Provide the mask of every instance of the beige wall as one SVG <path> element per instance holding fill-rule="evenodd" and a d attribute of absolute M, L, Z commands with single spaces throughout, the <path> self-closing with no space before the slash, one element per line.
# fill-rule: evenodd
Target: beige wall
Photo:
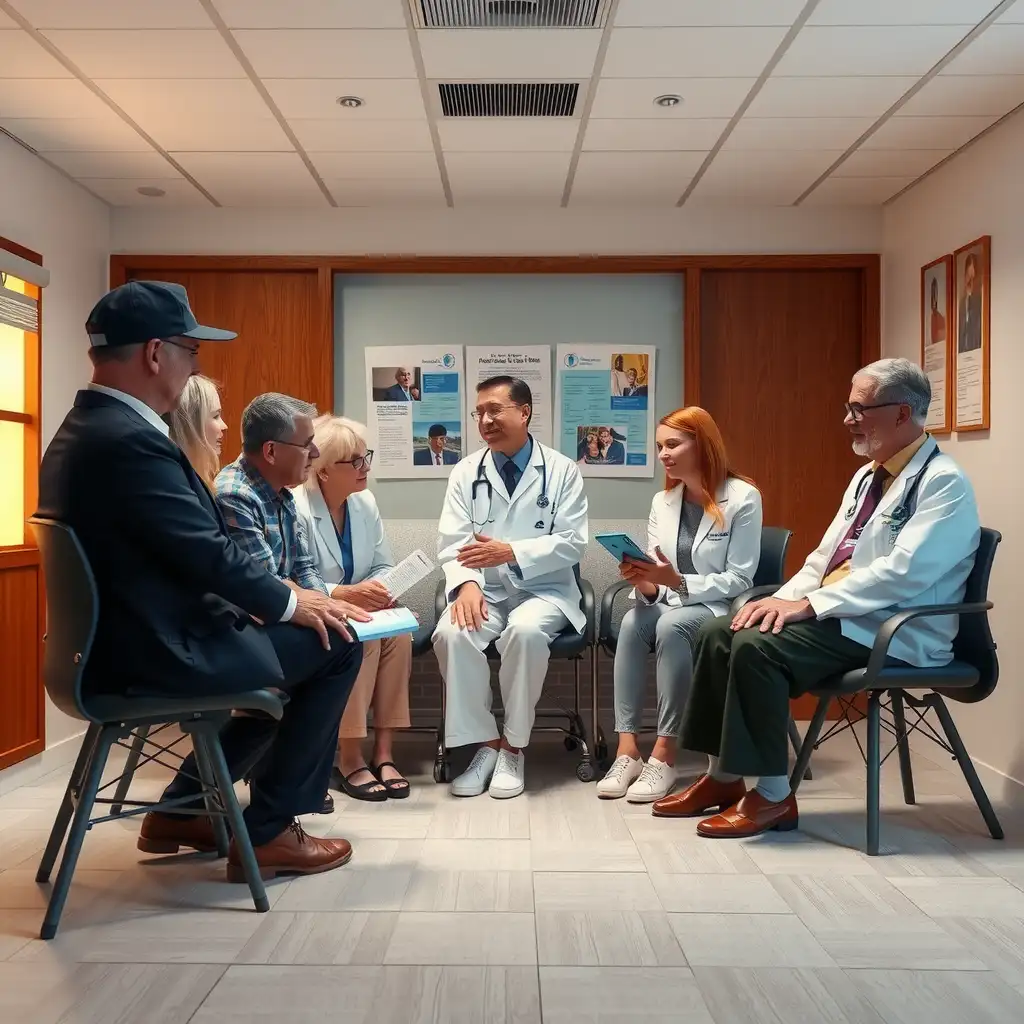
<path fill-rule="evenodd" d="M 991 433 L 940 439 L 940 445 L 959 461 L 975 486 L 983 524 L 1000 530 L 1004 538 L 996 560 L 991 596 L 996 605 L 992 620 L 1002 667 L 1002 681 L 992 697 L 976 706 L 955 706 L 954 713 L 969 750 L 977 761 L 1024 782 L 1024 688 L 1020 683 L 1024 659 L 1024 634 L 1016 615 L 1024 569 L 1024 485 L 1021 437 L 1024 432 L 1024 351 L 1020 329 L 1024 319 L 1024 186 L 1020 172 L 1024 164 L 1024 116 L 1017 114 L 884 210 L 882 354 L 920 359 L 920 266 L 984 234 L 992 235 L 991 380 Z"/>

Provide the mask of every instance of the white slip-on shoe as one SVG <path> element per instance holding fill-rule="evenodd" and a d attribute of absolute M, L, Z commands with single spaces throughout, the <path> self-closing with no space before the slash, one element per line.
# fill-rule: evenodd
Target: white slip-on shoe
<path fill-rule="evenodd" d="M 491 779 L 489 789 L 489 794 L 492 798 L 501 799 L 511 798 L 517 796 L 523 792 L 525 785 L 525 753 L 521 750 L 516 754 L 503 747 L 498 753 L 498 760 Z"/>
<path fill-rule="evenodd" d="M 486 745 L 480 747 L 476 752 L 468 768 L 451 783 L 450 791 L 452 796 L 465 797 L 472 797 L 481 795 L 489 786 L 498 760 L 498 750 Z"/>
<path fill-rule="evenodd" d="M 628 755 L 623 755 L 616 758 L 603 778 L 597 783 L 596 790 L 598 797 L 602 799 L 619 799 L 626 795 L 627 789 L 641 774 L 644 767 L 643 758 L 633 758 Z"/>
<path fill-rule="evenodd" d="M 638 778 L 629 787 L 626 793 L 626 800 L 631 803 L 644 803 L 653 802 L 666 796 L 672 788 L 676 780 L 676 772 L 674 767 L 651 757 L 645 765 Z"/>

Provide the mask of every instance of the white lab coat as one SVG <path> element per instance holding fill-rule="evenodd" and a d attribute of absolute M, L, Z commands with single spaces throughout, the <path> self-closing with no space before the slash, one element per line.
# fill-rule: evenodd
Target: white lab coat
<path fill-rule="evenodd" d="M 483 455 L 483 469 L 493 491 L 488 513 L 487 485 L 479 485 L 475 503 L 472 499 L 472 486 L 482 461 L 478 452 L 462 460 L 452 469 L 438 526 L 438 558 L 444 572 L 448 599 L 457 588 L 469 580 L 479 583 L 489 604 L 508 600 L 516 592 L 542 598 L 557 607 L 579 633 L 583 631 L 586 619 L 580 608 L 581 595 L 572 568 L 580 561 L 588 542 L 588 505 L 581 474 L 574 461 L 535 440 L 530 460 L 510 500 L 503 480 L 497 471 L 490 451 Z M 474 532 L 511 544 L 520 574 L 507 565 L 494 569 L 482 570 L 466 568 L 455 559 L 460 548 L 472 542 Z M 538 507 L 544 462 L 547 470 L 547 508 Z"/>
<path fill-rule="evenodd" d="M 817 549 L 810 554 L 800 571 L 774 595 L 785 600 L 808 599 L 819 619 L 840 618 L 843 635 L 870 648 L 883 621 L 898 611 L 924 605 L 961 602 L 979 542 L 980 524 L 972 487 L 952 457 L 939 453 L 922 473 L 921 468 L 937 445 L 930 437 L 891 484 L 860 535 L 852 554 L 850 575 L 833 585 L 820 587 L 822 576 L 856 512 L 858 482 L 870 472 L 865 467 L 858 471 L 847 488 L 838 511 Z M 897 632 L 890 647 L 890 655 L 917 667 L 938 667 L 950 662 L 958 623 L 956 615 L 913 619 Z M 911 516 L 900 527 L 903 497 L 919 472 L 922 476 Z"/>
<path fill-rule="evenodd" d="M 350 495 L 347 505 L 351 531 L 353 562 L 353 579 L 344 580 L 340 542 L 329 510 L 315 477 L 311 474 L 311 481 L 293 490 L 297 514 L 308 541 L 318 569 L 329 590 L 342 583 L 353 584 L 378 577 L 394 566 L 394 561 L 374 495 L 367 490 Z"/>
<path fill-rule="evenodd" d="M 660 585 L 656 598 L 649 602 L 637 593 L 638 599 L 645 603 L 666 603 L 670 605 L 706 605 L 716 616 L 726 614 L 731 600 L 750 588 L 759 562 L 762 524 L 761 493 L 753 486 L 739 479 L 730 477 L 719 488 L 716 498 L 725 521 L 720 527 L 706 511 L 698 526 L 690 553 L 696 574 L 684 574 L 688 595 L 684 602 L 677 591 Z M 654 559 L 657 546 L 678 572 L 677 543 L 683 496 L 682 485 L 668 491 L 660 491 L 653 497 L 648 526 L 648 554 Z"/>

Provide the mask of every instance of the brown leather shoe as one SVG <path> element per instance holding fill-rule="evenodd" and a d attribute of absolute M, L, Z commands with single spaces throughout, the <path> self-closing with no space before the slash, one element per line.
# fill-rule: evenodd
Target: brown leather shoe
<path fill-rule="evenodd" d="M 216 843 L 211 820 L 207 815 L 187 816 L 149 812 L 144 817 L 137 846 L 140 851 L 152 854 L 177 854 L 182 847 L 205 853 L 216 851 Z"/>
<path fill-rule="evenodd" d="M 736 805 L 719 814 L 698 823 L 697 834 L 710 838 L 739 838 L 755 836 L 768 831 L 788 831 L 798 828 L 798 810 L 795 796 L 792 792 L 783 802 L 771 803 L 755 790 L 749 790 Z"/>
<path fill-rule="evenodd" d="M 352 847 L 348 841 L 340 838 L 332 839 L 319 838 L 306 834 L 297 820 L 270 842 L 253 848 L 261 877 L 269 880 L 279 875 L 306 875 L 328 871 L 346 864 L 352 857 Z M 236 845 L 233 838 L 229 850 L 227 868 L 227 878 L 229 882 L 246 882 Z"/>
<path fill-rule="evenodd" d="M 686 789 L 658 800 L 652 805 L 652 815 L 659 817 L 692 817 L 704 814 L 713 808 L 724 809 L 731 806 L 745 794 L 746 788 L 742 779 L 727 783 L 715 780 L 709 774 L 704 774 Z"/>

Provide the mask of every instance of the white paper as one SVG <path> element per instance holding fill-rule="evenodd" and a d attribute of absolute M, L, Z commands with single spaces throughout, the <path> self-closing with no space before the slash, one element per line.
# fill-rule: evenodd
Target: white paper
<path fill-rule="evenodd" d="M 552 446 L 552 428 L 551 406 L 552 392 L 551 367 L 552 350 L 549 345 L 529 346 L 466 347 L 466 424 L 472 435 L 466 450 L 471 452 L 479 450 L 484 446 L 470 415 L 475 406 L 476 386 L 481 382 L 496 375 L 508 375 L 520 378 L 528 384 L 533 395 L 533 415 L 529 431 L 540 443 Z"/>
<path fill-rule="evenodd" d="M 399 597 L 429 575 L 435 567 L 428 557 L 421 550 L 417 550 L 382 575 L 376 578 L 388 591 L 393 598 Z"/>

